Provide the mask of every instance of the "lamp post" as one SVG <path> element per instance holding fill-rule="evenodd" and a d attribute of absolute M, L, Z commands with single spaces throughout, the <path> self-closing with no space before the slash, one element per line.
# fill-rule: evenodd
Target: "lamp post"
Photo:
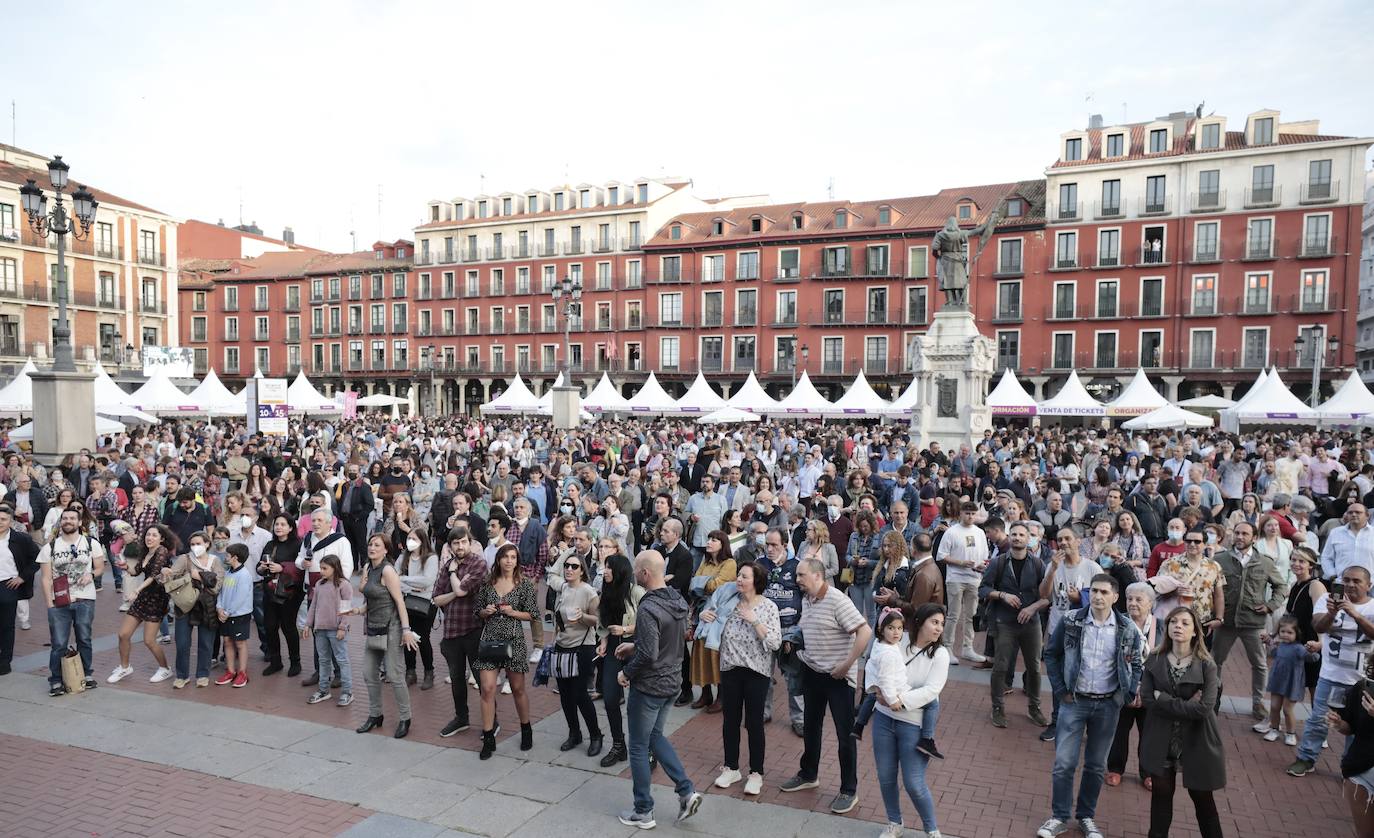
<path fill-rule="evenodd" d="M 580 304 L 583 288 L 580 277 L 574 278 L 566 276 L 554 288 L 552 294 L 556 307 L 561 301 L 564 318 L 563 355 L 563 384 L 553 389 L 553 421 L 555 428 L 562 430 L 578 427 L 580 411 L 580 391 L 572 382 L 571 376 L 570 339 L 571 319 L 575 306 L 580 312 Z"/>
<path fill-rule="evenodd" d="M 48 198 L 32 178 L 20 190 L 23 208 L 31 228 L 38 237 L 46 239 L 51 235 L 56 236 L 57 250 L 57 269 L 56 290 L 58 301 L 58 319 L 53 331 L 53 372 L 76 372 L 67 311 L 68 286 L 65 262 L 67 234 L 81 240 L 88 239 L 98 204 L 93 195 L 84 187 L 78 184 L 76 190 L 71 196 L 75 218 L 69 217 L 62 198 L 67 187 L 69 166 L 58 155 L 48 165 L 50 183 L 54 191 L 52 211 L 48 210 Z"/>
<path fill-rule="evenodd" d="M 438 412 L 437 394 L 435 380 L 436 349 L 436 345 L 432 343 L 426 347 L 429 360 L 430 385 L 429 391 L 432 416 L 437 416 Z"/>
<path fill-rule="evenodd" d="M 1341 340 L 1333 335 L 1323 342 L 1320 337 L 1323 331 L 1321 326 L 1312 326 L 1304 329 L 1302 334 L 1295 341 L 1295 347 L 1299 352 L 1310 346 L 1312 353 L 1312 378 L 1311 391 L 1309 399 L 1310 406 L 1314 409 L 1318 407 L 1320 396 L 1320 377 L 1324 353 L 1329 352 L 1335 352 L 1340 348 Z"/>
<path fill-rule="evenodd" d="M 113 342 L 109 347 L 110 355 L 109 360 L 116 366 L 116 374 L 117 376 L 123 364 L 124 358 L 122 350 L 123 336 L 117 326 L 111 337 Z"/>
<path fill-rule="evenodd" d="M 135 348 L 131 343 L 127 343 L 124 348 L 123 363 L 133 363 Z"/>
<path fill-rule="evenodd" d="M 806 343 L 802 343 L 800 347 L 802 359 L 801 367 L 804 371 L 807 366 L 809 358 L 809 348 Z M 792 375 L 792 384 L 794 388 L 798 377 L 797 366 L 794 359 Z"/>

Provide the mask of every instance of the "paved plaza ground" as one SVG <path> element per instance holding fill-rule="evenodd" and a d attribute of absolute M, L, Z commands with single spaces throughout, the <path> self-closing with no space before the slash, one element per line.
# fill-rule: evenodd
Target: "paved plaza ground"
<path fill-rule="evenodd" d="M 97 691 L 51 700 L 45 693 L 48 633 L 42 607 L 35 604 L 32 631 L 19 632 L 14 673 L 0 679 L 0 789 L 0 834 L 7 836 L 351 836 L 621 836 L 636 832 L 613 819 L 631 800 L 626 764 L 604 770 L 580 749 L 561 754 L 556 747 L 566 733 L 557 696 L 547 689 L 532 690 L 536 748 L 521 753 L 512 699 L 502 695 L 497 712 L 505 724 L 495 758 L 478 761 L 479 726 L 446 740 L 436 734 L 453 714 L 442 658 L 434 691 L 412 690 L 414 721 L 409 739 L 392 740 L 395 707 L 387 691 L 385 735 L 353 733 L 367 714 L 365 691 L 355 665 L 358 699 L 351 708 L 304 704 L 308 690 L 283 674 L 253 678 L 248 688 L 171 689 L 171 682 L 148 684 L 155 663 L 140 643 L 133 650 L 134 675 L 114 687 L 103 682 L 115 663 L 116 600 L 107 583 L 95 625 Z M 943 696 L 938 740 L 948 759 L 932 763 L 928 774 L 943 834 L 960 838 L 1028 837 L 1048 814 L 1052 745 L 1038 742 L 1020 693 L 1008 697 L 1009 729 L 990 727 L 987 673 L 957 667 Z M 714 836 L 877 835 L 885 821 L 868 740 L 859 745 L 859 805 L 846 817 L 825 811 L 839 783 L 834 758 L 822 760 L 821 789 L 784 796 L 776 785 L 795 772 L 802 743 L 787 727 L 783 689 L 778 689 L 774 723 L 769 726 L 765 792 L 756 800 L 744 797 L 741 784 L 725 793 L 709 785 L 720 769 L 720 716 L 674 709 L 670 735 L 692 778 L 708 796 L 700 814 L 677 830 L 670 825 L 676 806 L 670 786 L 656 786 L 660 832 Z M 1323 752 L 1316 774 L 1298 780 L 1283 775 L 1293 750 L 1250 733 L 1248 707 L 1227 700 L 1221 722 L 1230 781 L 1217 800 L 1227 836 L 1350 835 L 1334 751 Z M 1133 759 L 1121 787 L 1103 789 L 1098 815 L 1108 835 L 1145 838 L 1149 795 L 1135 779 Z M 1228 695 L 1241 695 L 1249 675 L 1239 654 L 1226 664 Z M 1174 835 L 1197 834 L 1187 797 L 1179 791 Z M 351 638 L 355 662 L 361 658 L 361 633 Z M 903 800 L 907 825 L 917 824 L 913 807 Z M 826 729 L 827 754 L 833 755 L 833 731 Z M 478 692 L 469 690 L 475 720 Z"/>

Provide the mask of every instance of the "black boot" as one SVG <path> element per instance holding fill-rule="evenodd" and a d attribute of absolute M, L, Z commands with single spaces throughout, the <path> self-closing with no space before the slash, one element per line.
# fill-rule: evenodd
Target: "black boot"
<path fill-rule="evenodd" d="M 612 747 L 602 758 L 599 764 L 603 767 L 609 767 L 619 762 L 627 761 L 628 755 L 626 746 L 623 741 L 613 741 Z"/>
<path fill-rule="evenodd" d="M 583 740 L 580 732 L 570 732 L 569 737 L 560 744 L 559 749 L 564 752 L 571 750 L 581 744 Z"/>
<path fill-rule="evenodd" d="M 301 670 L 300 662 L 298 660 L 291 662 L 287 672 L 288 677 L 295 677 L 300 674 Z"/>
<path fill-rule="evenodd" d="M 376 728 L 380 727 L 384 721 L 383 716 L 369 716 L 366 720 L 355 732 L 362 734 L 367 733 Z"/>
<path fill-rule="evenodd" d="M 521 751 L 527 751 L 532 749 L 532 724 L 525 723 L 520 725 L 520 743 L 519 747 Z"/>
<path fill-rule="evenodd" d="M 482 732 L 482 746 L 479 755 L 479 759 L 486 760 L 492 756 L 495 750 L 495 730 Z"/>
<path fill-rule="evenodd" d="M 588 740 L 587 757 L 595 757 L 601 754 L 604 744 L 604 737 L 601 735 L 591 735 Z"/>
<path fill-rule="evenodd" d="M 405 675 L 405 683 L 408 685 L 415 685 L 417 681 L 417 677 L 416 670 L 412 668 L 413 669 L 407 669 Z"/>
<path fill-rule="evenodd" d="M 393 738 L 400 739 L 407 737 L 411 722 L 409 719 L 404 719 L 399 722 L 393 735 Z"/>
<path fill-rule="evenodd" d="M 272 660 L 262 673 L 264 677 L 273 675 L 283 670 L 283 666 L 279 660 Z"/>

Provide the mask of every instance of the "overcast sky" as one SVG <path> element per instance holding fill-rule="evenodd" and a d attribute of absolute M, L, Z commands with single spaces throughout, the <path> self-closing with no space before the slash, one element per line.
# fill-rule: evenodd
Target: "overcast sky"
<path fill-rule="evenodd" d="M 6 46 L 0 53 L 0 140 L 11 141 L 10 100 L 18 109 L 13 138 L 24 149 L 65 155 L 74 177 L 180 217 L 238 223 L 255 221 L 271 236 L 290 224 L 301 242 L 340 251 L 384 238 L 409 237 L 429 199 L 476 195 L 529 188 L 669 174 L 692 177 L 701 196 L 766 193 L 776 200 L 824 200 L 833 178 L 834 197 L 855 200 L 926 194 L 941 188 L 1035 177 L 1054 158 L 1058 135 L 1100 112 L 1109 124 L 1204 106 L 1236 120 L 1261 107 L 1278 108 L 1285 119 L 1321 118 L 1323 133 L 1374 136 L 1374 99 L 1363 94 L 1374 70 L 1369 39 L 1374 3 L 1352 2 L 1139 3 L 807 2 L 382 2 L 235 2 L 213 12 L 208 3 L 17 3 L 5 12 Z"/>

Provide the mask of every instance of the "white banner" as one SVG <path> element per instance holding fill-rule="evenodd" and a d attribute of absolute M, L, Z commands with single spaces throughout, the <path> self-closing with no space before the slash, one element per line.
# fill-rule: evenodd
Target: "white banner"
<path fill-rule="evenodd" d="M 192 349 L 176 347 L 154 347 L 144 346 L 142 350 L 143 374 L 149 377 L 159 370 L 163 371 L 169 378 L 194 378 L 194 354 Z"/>

